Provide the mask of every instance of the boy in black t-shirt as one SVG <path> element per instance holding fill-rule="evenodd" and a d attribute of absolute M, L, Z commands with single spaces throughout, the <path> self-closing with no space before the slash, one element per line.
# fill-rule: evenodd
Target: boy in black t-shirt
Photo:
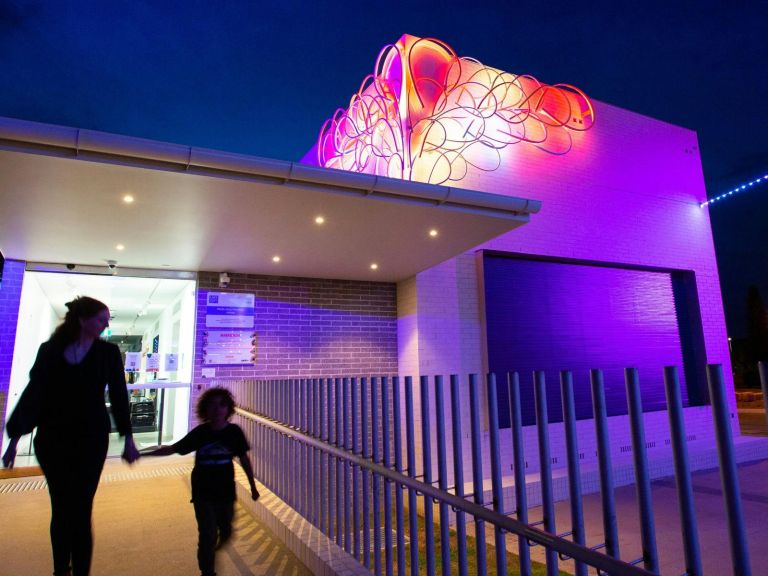
<path fill-rule="evenodd" d="M 200 397 L 196 409 L 197 416 L 203 423 L 193 429 L 183 438 L 171 446 L 164 446 L 142 454 L 148 457 L 196 452 L 192 478 L 192 496 L 199 533 L 197 557 L 202 576 L 215 576 L 215 550 L 223 545 L 231 536 L 234 511 L 235 487 L 233 457 L 237 456 L 250 484 L 252 500 L 260 498 L 253 476 L 253 472 L 247 453 L 249 446 L 241 428 L 228 421 L 234 413 L 235 403 L 232 394 L 224 388 L 217 387 L 209 389 Z"/>

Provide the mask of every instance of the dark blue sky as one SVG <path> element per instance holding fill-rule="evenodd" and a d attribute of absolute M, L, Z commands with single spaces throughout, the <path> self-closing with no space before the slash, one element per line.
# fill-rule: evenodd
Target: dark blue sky
<path fill-rule="evenodd" d="M 143 1 L 0 1 L 0 115 L 100 130 L 294 161 L 310 148 L 323 121 L 346 103 L 365 75 L 371 72 L 379 49 L 404 33 L 436 37 L 450 44 L 458 53 L 510 72 L 530 74 L 547 83 L 565 82 L 576 85 L 594 98 L 698 131 L 708 191 L 712 197 L 735 182 L 768 172 L 768 3 L 763 0 L 710 2 L 570 2 L 455 2 L 270 2 L 169 0 Z M 738 332 L 748 275 L 768 297 L 767 227 L 768 199 L 744 197 L 712 209 L 730 325 Z M 750 193 L 768 198 L 768 187 Z M 723 263 L 736 261 L 739 266 L 723 269 Z"/>

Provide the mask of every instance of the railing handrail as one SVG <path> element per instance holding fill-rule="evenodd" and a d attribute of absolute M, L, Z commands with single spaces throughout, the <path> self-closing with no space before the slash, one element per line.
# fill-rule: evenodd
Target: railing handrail
<path fill-rule="evenodd" d="M 243 417 L 272 429 L 279 433 L 322 451 L 335 458 L 349 462 L 351 465 L 366 469 L 404 487 L 413 489 L 429 497 L 434 501 L 448 504 L 455 510 L 460 510 L 504 530 L 558 552 L 563 556 L 567 556 L 613 575 L 622 576 L 652 576 L 653 573 L 642 568 L 605 555 L 586 547 L 534 527 L 445 491 L 411 477 L 401 474 L 394 470 L 335 446 L 283 423 L 237 407 L 236 412 Z"/>

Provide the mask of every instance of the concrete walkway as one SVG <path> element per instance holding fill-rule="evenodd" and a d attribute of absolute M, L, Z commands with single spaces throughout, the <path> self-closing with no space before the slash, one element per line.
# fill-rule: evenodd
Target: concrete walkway
<path fill-rule="evenodd" d="M 95 540 L 92 575 L 127 576 L 145 575 L 187 576 L 199 574 L 196 559 L 196 524 L 190 498 L 189 475 L 192 463 L 191 457 L 169 457 L 161 459 L 144 459 L 130 467 L 115 459 L 108 460 L 95 501 L 93 521 Z M 0 576 L 38 576 L 52 573 L 48 527 L 50 516 L 48 493 L 42 476 L 0 480 Z M 310 575 L 309 570 L 259 522 L 238 505 L 236 510 L 235 531 L 232 544 L 217 554 L 217 572 L 219 576 Z"/>

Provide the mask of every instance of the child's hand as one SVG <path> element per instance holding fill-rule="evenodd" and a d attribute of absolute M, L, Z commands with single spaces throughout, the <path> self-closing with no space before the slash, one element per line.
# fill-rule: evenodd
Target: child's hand
<path fill-rule="evenodd" d="M 252 485 L 251 490 L 251 494 L 252 500 L 256 501 L 259 499 L 260 495 L 256 487 Z"/>

